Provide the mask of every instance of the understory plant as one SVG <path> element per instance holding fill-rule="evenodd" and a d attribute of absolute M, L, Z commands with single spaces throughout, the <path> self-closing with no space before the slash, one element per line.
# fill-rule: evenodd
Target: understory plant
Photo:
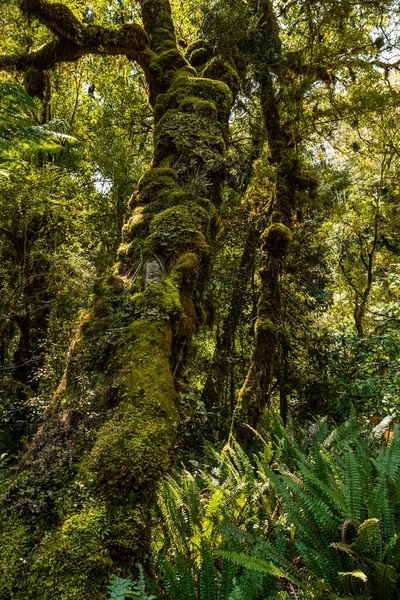
<path fill-rule="evenodd" d="M 114 576 L 109 587 L 109 600 L 124 600 L 128 599 L 141 600 L 155 600 L 155 596 L 147 595 L 143 570 L 140 566 L 140 573 L 138 581 L 135 584 L 129 579 Z"/>
<path fill-rule="evenodd" d="M 398 573 L 400 566 L 400 434 L 397 426 L 387 435 L 388 418 L 380 427 L 364 430 L 354 417 L 333 430 L 325 420 L 312 425 L 300 445 L 288 434 L 278 437 L 283 429 L 275 425 L 269 442 L 264 442 L 262 449 L 250 456 L 233 440 L 220 452 L 210 451 L 207 463 L 215 465 L 207 470 L 196 468 L 181 471 L 165 479 L 160 488 L 153 533 L 153 580 L 148 584 L 156 599 L 181 600 L 215 600 L 330 599 L 395 600 L 399 598 Z"/>
<path fill-rule="evenodd" d="M 395 426 L 390 442 L 378 443 L 374 434 L 384 433 L 383 427 L 362 434 L 355 418 L 331 432 L 325 422 L 320 424 L 308 453 L 297 450 L 296 468 L 289 468 L 284 464 L 269 466 L 260 462 L 260 468 L 265 469 L 281 507 L 282 524 L 269 539 L 258 536 L 249 541 L 249 550 L 243 554 L 225 553 L 234 563 L 258 572 L 269 572 L 272 564 L 285 570 L 291 594 L 295 597 L 305 593 L 307 598 L 355 598 L 385 600 L 400 598 L 398 575 L 400 564 L 400 430 Z"/>

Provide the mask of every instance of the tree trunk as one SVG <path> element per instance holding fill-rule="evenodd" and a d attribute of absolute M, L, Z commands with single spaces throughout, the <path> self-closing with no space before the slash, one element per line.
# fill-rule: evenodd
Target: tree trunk
<path fill-rule="evenodd" d="M 250 223 L 239 267 L 232 288 L 232 292 L 228 312 L 223 322 L 220 334 L 217 337 L 211 368 L 202 393 L 202 398 L 208 410 L 208 414 L 213 420 L 213 431 L 223 434 L 228 433 L 233 413 L 231 398 L 228 403 L 224 398 L 231 396 L 235 389 L 234 378 L 234 368 L 232 362 L 235 356 L 235 338 L 243 307 L 246 297 L 246 292 L 254 267 L 255 254 L 260 234 L 254 224 Z M 231 377 L 231 388 L 228 392 L 226 388 L 229 377 Z"/>
<path fill-rule="evenodd" d="M 197 282 L 203 283 L 208 269 L 209 246 L 225 170 L 224 156 L 227 124 L 232 94 L 227 84 L 217 78 L 214 60 L 203 67 L 200 77 L 178 51 L 168 0 L 142 0 L 142 19 L 150 42 L 147 74 L 155 121 L 153 166 L 142 178 L 136 198 L 131 202 L 132 216 L 124 231 L 116 271 L 95 287 L 93 305 L 83 316 L 70 348 L 66 371 L 41 428 L 20 464 L 19 475 L 3 500 L 0 545 L 3 549 L 0 579 L 0 599 L 104 599 L 104 588 L 112 572 L 132 575 L 137 561 L 147 559 L 149 535 L 149 512 L 159 480 L 172 464 L 180 409 L 172 371 L 177 361 L 185 360 L 172 352 L 195 333 L 201 290 Z M 225 70 L 219 61 L 218 78 L 225 79 Z M 227 82 L 232 81 L 232 68 L 229 64 Z"/>

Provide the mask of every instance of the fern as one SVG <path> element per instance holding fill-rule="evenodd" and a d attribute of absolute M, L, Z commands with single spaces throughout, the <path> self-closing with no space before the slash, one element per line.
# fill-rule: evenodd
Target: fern
<path fill-rule="evenodd" d="M 230 552 L 221 552 L 222 555 L 230 560 L 234 563 L 245 568 L 269 575 L 271 575 L 276 578 L 284 579 L 301 588 L 305 588 L 304 584 L 289 574 L 284 570 L 276 566 L 273 562 L 269 562 L 256 557 L 247 555 Z"/>
<path fill-rule="evenodd" d="M 135 585 L 130 579 L 125 579 L 115 576 L 113 578 L 109 587 L 109 593 L 108 600 L 124 600 L 128 599 L 139 600 L 156 600 L 156 597 L 152 595 L 148 596 L 145 589 L 145 582 L 142 568 L 140 568 L 140 575 L 138 580 Z"/>
<path fill-rule="evenodd" d="M 164 596 L 168 600 L 254 600 L 264 597 L 320 598 L 325 597 L 384 599 L 394 597 L 400 558 L 400 436 L 397 428 L 390 444 L 386 446 L 362 432 L 354 418 L 330 432 L 327 422 L 317 426 L 307 453 L 301 450 L 291 435 L 279 440 L 272 436 L 263 452 L 250 459 L 234 440 L 219 453 L 214 448 L 208 450 L 213 466 L 194 475 L 186 471 L 169 478 L 161 486 L 158 511 L 159 520 L 154 543 Z M 288 465 L 270 462 L 280 456 L 288 457 Z"/>
<path fill-rule="evenodd" d="M 203 538 L 201 542 L 201 554 L 200 577 L 199 575 L 201 600 L 217 600 L 216 576 L 214 563 L 211 548 L 208 542 Z"/>
<path fill-rule="evenodd" d="M 356 522 L 360 522 L 362 515 L 363 500 L 361 480 L 356 456 L 347 443 L 345 449 L 345 458 L 344 481 L 346 492 L 346 501 L 347 517 Z"/>
<path fill-rule="evenodd" d="M 76 143 L 76 139 L 58 131 L 64 125 L 59 121 L 53 121 L 45 125 L 37 125 L 34 118 L 36 107 L 32 99 L 21 85 L 9 82 L 0 82 L 0 175 L 9 176 L 11 170 L 16 167 L 26 165 L 22 157 L 27 154 L 41 151 L 52 152 L 58 151 L 66 144 Z"/>

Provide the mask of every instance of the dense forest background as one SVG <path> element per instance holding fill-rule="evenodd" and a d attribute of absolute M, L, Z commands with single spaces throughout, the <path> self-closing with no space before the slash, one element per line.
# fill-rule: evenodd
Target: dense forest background
<path fill-rule="evenodd" d="M 400 6 L 397 0 L 273 0 L 64 0 L 0 0 L 0 567 L 0 600 L 125 600 L 222 600 L 400 598 L 400 436 L 396 423 L 400 399 Z"/>

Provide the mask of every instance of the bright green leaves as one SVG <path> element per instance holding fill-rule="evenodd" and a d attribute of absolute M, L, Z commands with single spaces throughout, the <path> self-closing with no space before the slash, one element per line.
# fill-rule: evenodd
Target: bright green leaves
<path fill-rule="evenodd" d="M 18 83 L 0 82 L 0 175 L 8 175 L 10 169 L 16 166 L 25 164 L 23 158 L 31 153 L 44 152 L 52 152 L 60 150 L 62 145 L 76 143 L 75 139 L 68 135 L 51 130 L 57 123 L 50 123 L 46 125 L 37 125 L 34 118 L 36 107 L 32 99 Z"/>

